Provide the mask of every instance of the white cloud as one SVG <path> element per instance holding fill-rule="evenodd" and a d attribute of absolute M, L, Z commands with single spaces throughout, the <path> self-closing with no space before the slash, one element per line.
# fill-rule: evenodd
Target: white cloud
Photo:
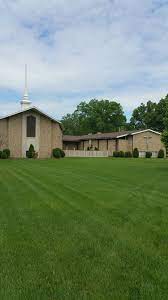
<path fill-rule="evenodd" d="M 168 39 L 168 22 L 167 18 L 168 8 L 166 1 L 146 0 L 137 1 L 131 0 L 77 0 L 55 0 L 31 1 L 17 0 L 13 1 L 9 0 L 4 1 L 0 0 L 1 17 L 0 22 L 0 64 L 1 68 L 0 77 L 0 106 L 2 112 L 13 109 L 13 101 L 4 102 L 5 90 L 9 89 L 22 95 L 24 81 L 24 64 L 28 62 L 29 70 L 29 84 L 33 101 L 36 104 L 59 117 L 64 114 L 72 111 L 77 103 L 84 99 L 88 99 L 96 96 L 100 98 L 104 96 L 120 101 L 126 111 L 130 111 L 143 100 L 158 99 L 166 93 L 168 77 L 167 73 L 168 65 L 167 43 Z"/>

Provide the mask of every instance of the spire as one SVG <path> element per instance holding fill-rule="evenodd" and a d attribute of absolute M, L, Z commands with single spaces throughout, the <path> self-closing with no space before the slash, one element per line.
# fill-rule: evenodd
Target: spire
<path fill-rule="evenodd" d="M 27 77 L 27 64 L 25 64 L 25 81 L 24 94 L 23 98 L 20 103 L 21 103 L 21 106 L 22 110 L 29 108 L 31 104 L 31 100 L 30 102 L 28 92 Z"/>

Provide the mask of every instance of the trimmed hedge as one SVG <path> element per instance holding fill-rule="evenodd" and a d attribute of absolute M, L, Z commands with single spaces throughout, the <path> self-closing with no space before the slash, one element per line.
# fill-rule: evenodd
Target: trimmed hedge
<path fill-rule="evenodd" d="M 113 157 L 119 157 L 119 152 L 118 151 L 114 151 L 113 153 Z"/>
<path fill-rule="evenodd" d="M 5 153 L 6 153 L 8 159 L 10 156 L 10 150 L 7 148 L 2 151 Z"/>
<path fill-rule="evenodd" d="M 124 157 L 129 158 L 127 157 L 132 157 L 132 153 L 129 151 L 128 151 L 124 153 L 124 151 L 114 151 L 113 153 L 113 157 Z"/>
<path fill-rule="evenodd" d="M 2 150 L 4 151 L 0 150 L 0 159 L 8 159 L 10 156 L 10 151 L 11 150 L 7 149 Z"/>
<path fill-rule="evenodd" d="M 165 156 L 164 150 L 162 149 L 160 149 L 158 153 L 158 158 L 164 158 Z"/>
<path fill-rule="evenodd" d="M 65 153 L 62 149 L 58 148 L 55 148 L 54 150 L 53 148 L 52 155 L 54 158 L 59 158 L 57 159 L 65 157 Z"/>
<path fill-rule="evenodd" d="M 119 151 L 119 157 L 125 157 L 125 155 L 124 151 Z"/>
<path fill-rule="evenodd" d="M 130 151 L 126 151 L 128 152 L 125 152 L 125 157 L 127 158 L 131 158 L 132 157 L 132 153 Z"/>
<path fill-rule="evenodd" d="M 147 151 L 146 154 L 146 158 L 151 158 L 152 156 L 152 152 Z"/>
<path fill-rule="evenodd" d="M 7 159 L 8 157 L 6 153 L 6 152 L 3 151 L 1 157 L 1 159 Z"/>
<path fill-rule="evenodd" d="M 139 153 L 138 148 L 134 148 L 133 152 L 133 156 L 134 158 L 138 158 L 139 157 Z"/>

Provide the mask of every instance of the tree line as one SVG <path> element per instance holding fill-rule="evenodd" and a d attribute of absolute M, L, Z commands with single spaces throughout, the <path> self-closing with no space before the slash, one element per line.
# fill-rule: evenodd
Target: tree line
<path fill-rule="evenodd" d="M 93 99 L 88 102 L 84 101 L 80 103 L 72 114 L 68 114 L 63 117 L 61 121 L 63 125 L 64 130 L 64 134 L 71 135 L 79 135 L 91 133 L 119 131 L 124 130 L 145 129 L 149 128 L 161 132 L 168 132 L 168 94 L 166 97 L 161 99 L 158 103 L 150 101 L 147 101 L 147 103 L 141 103 L 138 107 L 133 110 L 132 115 L 128 123 L 123 109 L 121 104 L 115 101 L 111 101 L 104 99 L 101 100 Z"/>

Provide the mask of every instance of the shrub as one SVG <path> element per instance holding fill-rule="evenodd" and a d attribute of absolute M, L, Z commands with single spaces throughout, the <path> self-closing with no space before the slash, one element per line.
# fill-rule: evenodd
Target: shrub
<path fill-rule="evenodd" d="M 139 157 L 139 153 L 138 148 L 134 148 L 133 152 L 133 156 L 134 158 L 138 158 Z"/>
<path fill-rule="evenodd" d="M 132 157 L 132 153 L 130 151 L 126 151 L 128 152 L 125 152 L 125 157 L 127 158 Z"/>
<path fill-rule="evenodd" d="M 165 154 L 164 155 L 164 150 L 162 149 L 160 149 L 158 153 L 158 158 L 164 158 Z"/>
<path fill-rule="evenodd" d="M 125 153 L 122 151 L 114 151 L 113 153 L 113 157 L 125 157 Z"/>
<path fill-rule="evenodd" d="M 2 151 L 0 149 L 0 160 L 2 157 Z"/>
<path fill-rule="evenodd" d="M 61 158 L 62 157 L 61 152 L 62 150 L 60 148 L 56 148 L 54 149 L 53 149 L 52 153 L 54 158 Z"/>
<path fill-rule="evenodd" d="M 2 152 L 1 158 L 3 159 L 7 159 L 8 158 L 6 152 Z"/>
<path fill-rule="evenodd" d="M 113 157 L 119 157 L 119 152 L 118 151 L 114 151 L 113 153 Z"/>
<path fill-rule="evenodd" d="M 65 152 L 61 149 L 60 148 L 61 157 L 64 158 L 65 156 Z"/>
<path fill-rule="evenodd" d="M 150 151 L 146 152 L 146 158 L 151 158 L 152 156 L 152 152 L 148 152 Z"/>
<path fill-rule="evenodd" d="M 28 151 L 26 151 L 26 157 L 29 158 L 35 158 L 36 153 L 33 145 L 31 144 Z"/>
<path fill-rule="evenodd" d="M 123 151 L 119 151 L 119 157 L 125 157 L 125 153 Z"/>
<path fill-rule="evenodd" d="M 5 152 L 7 156 L 8 159 L 10 156 L 10 150 L 8 149 L 4 149 L 3 152 Z"/>

